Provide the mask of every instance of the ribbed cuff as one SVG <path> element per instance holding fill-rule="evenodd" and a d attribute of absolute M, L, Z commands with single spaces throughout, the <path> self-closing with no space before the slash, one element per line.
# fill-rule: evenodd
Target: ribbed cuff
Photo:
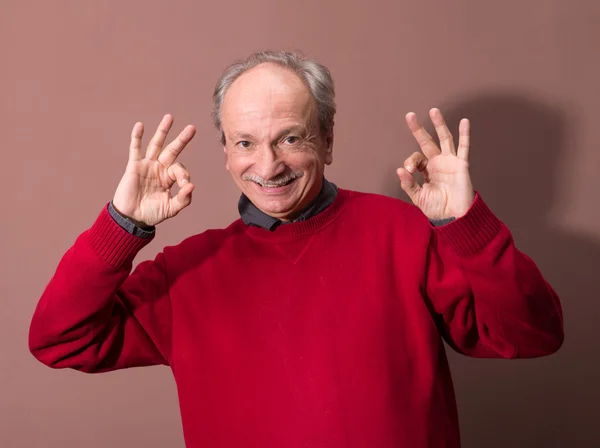
<path fill-rule="evenodd" d="M 147 227 L 146 229 L 139 227 L 135 224 L 129 219 L 121 215 L 114 207 L 112 200 L 108 205 L 108 212 L 113 219 L 125 230 L 130 234 L 144 238 L 150 238 L 154 236 L 155 230 L 154 226 Z"/>
<path fill-rule="evenodd" d="M 477 192 L 472 205 L 465 215 L 444 226 L 434 228 L 434 232 L 452 243 L 457 253 L 461 256 L 468 256 L 477 253 L 490 243 L 499 232 L 503 224 L 493 213 L 488 207 Z"/>
<path fill-rule="evenodd" d="M 120 268 L 125 262 L 132 261 L 136 254 L 154 238 L 143 238 L 132 235 L 116 223 L 110 215 L 107 206 L 105 206 L 95 222 L 89 230 L 89 241 L 92 248 L 103 261 L 116 268 Z"/>

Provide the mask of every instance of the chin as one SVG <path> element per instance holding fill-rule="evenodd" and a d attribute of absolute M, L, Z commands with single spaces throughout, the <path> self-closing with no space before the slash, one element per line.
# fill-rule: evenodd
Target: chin
<path fill-rule="evenodd" d="M 283 219 L 294 214 L 296 210 L 294 206 L 298 203 L 293 200 L 265 200 L 261 198 L 257 198 L 255 203 L 253 200 L 253 202 L 257 207 L 265 213 L 276 218 Z"/>

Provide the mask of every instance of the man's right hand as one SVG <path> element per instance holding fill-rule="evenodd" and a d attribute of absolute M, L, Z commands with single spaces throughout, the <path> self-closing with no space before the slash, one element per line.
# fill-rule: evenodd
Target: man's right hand
<path fill-rule="evenodd" d="M 194 136 L 196 131 L 195 126 L 189 125 L 180 133 L 178 137 L 163 149 L 167 135 L 173 123 L 172 115 L 166 114 L 160 123 L 154 136 L 151 140 L 144 156 L 142 149 L 143 123 L 137 122 L 132 130 L 129 158 L 125 173 L 118 186 L 113 201 L 113 206 L 120 214 L 128 218 L 140 227 L 153 226 L 176 215 L 191 203 L 193 187 L 188 171 L 176 159 L 184 148 Z M 172 196 L 171 188 L 176 182 L 179 190 L 176 196 Z"/>

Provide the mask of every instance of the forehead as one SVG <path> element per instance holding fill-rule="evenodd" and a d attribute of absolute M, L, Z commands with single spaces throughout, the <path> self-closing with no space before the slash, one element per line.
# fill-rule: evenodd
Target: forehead
<path fill-rule="evenodd" d="M 315 103 L 310 91 L 304 83 L 295 73 L 290 70 L 275 64 L 265 63 L 250 69 L 233 82 L 225 95 L 222 107 L 222 121 L 224 127 L 237 126 L 254 121 L 275 120 L 298 120 L 305 121 L 311 118 Z"/>

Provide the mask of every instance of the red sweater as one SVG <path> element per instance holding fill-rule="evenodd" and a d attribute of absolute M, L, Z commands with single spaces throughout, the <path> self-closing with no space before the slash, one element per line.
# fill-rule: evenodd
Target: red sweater
<path fill-rule="evenodd" d="M 456 448 L 460 444 L 455 399 L 442 337 L 457 351 L 473 357 L 537 357 L 555 352 L 563 341 L 561 303 L 532 261 L 515 248 L 510 232 L 489 210 L 478 194 L 467 215 L 442 227 L 433 227 L 416 207 L 395 199 L 340 189 L 335 202 L 324 212 L 306 221 L 284 225 L 271 232 L 235 221 L 226 229 L 205 231 L 159 253 L 155 260 L 142 262 L 130 275 L 134 255 L 149 241 L 128 234 L 103 210 L 94 225 L 81 235 L 65 255 L 42 296 L 30 326 L 30 349 L 37 359 L 52 367 L 94 372 L 154 364 L 170 365 L 176 380 L 186 443 L 188 447 L 365 447 Z"/>

